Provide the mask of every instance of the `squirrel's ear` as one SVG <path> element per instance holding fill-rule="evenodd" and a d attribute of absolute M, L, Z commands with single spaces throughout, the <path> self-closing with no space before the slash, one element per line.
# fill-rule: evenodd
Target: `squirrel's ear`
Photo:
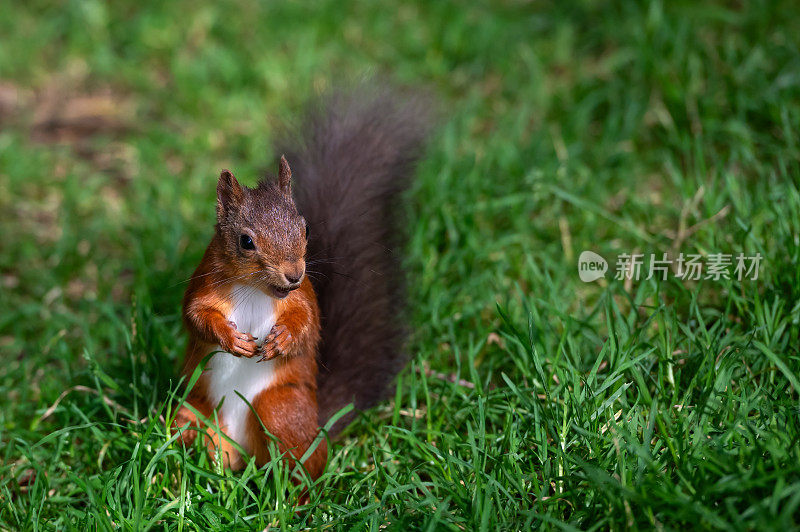
<path fill-rule="evenodd" d="M 291 193 L 291 182 L 290 182 L 292 174 L 288 163 L 282 154 L 280 161 L 279 167 L 278 182 L 280 190 L 285 194 L 290 195 Z"/>
<path fill-rule="evenodd" d="M 223 170 L 220 175 L 217 187 L 217 215 L 218 221 L 221 221 L 227 212 L 232 208 L 240 204 L 243 197 L 243 192 L 241 186 L 231 172 L 227 170 Z"/>

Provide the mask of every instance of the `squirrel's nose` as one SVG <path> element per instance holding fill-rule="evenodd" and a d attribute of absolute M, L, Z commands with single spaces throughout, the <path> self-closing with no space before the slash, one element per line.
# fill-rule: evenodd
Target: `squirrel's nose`
<path fill-rule="evenodd" d="M 284 273 L 285 278 L 289 284 L 299 284 L 303 276 L 303 272 L 293 272 L 291 273 Z"/>

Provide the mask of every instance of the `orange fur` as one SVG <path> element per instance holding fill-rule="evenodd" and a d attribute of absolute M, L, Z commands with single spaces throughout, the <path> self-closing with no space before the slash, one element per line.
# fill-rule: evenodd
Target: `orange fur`
<path fill-rule="evenodd" d="M 291 280 L 303 276 L 305 246 L 304 223 L 294 209 L 287 182 L 280 189 L 248 189 L 240 187 L 230 172 L 223 172 L 218 187 L 218 224 L 216 233 L 191 279 L 184 298 L 183 315 L 190 337 L 183 369 L 184 377 L 190 377 L 205 357 L 220 348 L 231 356 L 258 357 L 263 360 L 275 360 L 273 377 L 250 403 L 254 410 L 246 413 L 244 441 L 236 442 L 246 449 L 250 449 L 259 466 L 269 461 L 268 438 L 262 426 L 278 440 L 278 447 L 292 468 L 318 435 L 317 374 L 316 356 L 320 339 L 320 321 L 318 303 L 311 283 L 306 276 L 297 285 Z M 205 369 L 185 401 L 212 423 L 218 416 L 219 428 L 207 425 L 184 404 L 177 413 L 172 430 L 182 430 L 180 440 L 189 445 L 201 432 L 210 453 L 220 452 L 225 466 L 236 470 L 244 465 L 244 460 L 234 446 L 222 436 L 231 420 L 224 420 L 211 402 Z M 274 298 L 275 323 L 260 348 L 252 336 L 236 330 L 236 325 L 229 320 L 233 309 L 232 287 L 235 283 L 246 284 Z M 323 471 L 327 456 L 327 446 L 323 441 L 304 464 L 312 478 L 316 479 Z M 252 220 L 264 215 L 259 205 L 274 209 L 268 220 L 280 220 L 275 227 L 261 226 Z M 252 235 L 253 248 L 237 248 L 238 239 L 245 234 Z M 289 288 L 280 293 L 287 282 Z"/>

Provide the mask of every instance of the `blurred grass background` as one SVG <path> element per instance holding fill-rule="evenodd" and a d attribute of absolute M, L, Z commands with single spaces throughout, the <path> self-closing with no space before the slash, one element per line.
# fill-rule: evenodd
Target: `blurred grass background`
<path fill-rule="evenodd" d="M 350 527 L 406 529 L 643 528 L 796 529 L 800 520 L 800 343 L 800 171 L 800 13 L 795 2 L 416 2 L 397 5 L 371 2 L 13 2 L 0 1 L 0 393 L 0 529 L 237 529 Z M 427 86 L 438 95 L 445 118 L 408 200 L 410 243 L 405 251 L 413 313 L 412 363 L 400 380 L 395 398 L 361 417 L 336 446 L 309 508 L 295 514 L 293 489 L 278 465 L 232 474 L 170 444 L 164 428 L 185 340 L 179 317 L 179 298 L 213 231 L 215 179 L 224 166 L 251 185 L 273 161 L 270 141 L 309 97 L 335 84 L 369 75 L 388 76 L 400 83 Z M 580 282 L 576 256 L 590 248 L 611 260 L 620 253 L 762 253 L 759 280 Z"/>

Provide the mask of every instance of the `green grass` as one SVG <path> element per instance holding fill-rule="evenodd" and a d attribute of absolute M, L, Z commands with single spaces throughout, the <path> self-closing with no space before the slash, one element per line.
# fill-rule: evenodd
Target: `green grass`
<path fill-rule="evenodd" d="M 3 3 L 0 30 L 0 353 L 0 529 L 217 529 L 314 528 L 495 530 L 534 527 L 596 529 L 798 529 L 800 521 L 800 12 L 793 1 L 733 4 L 598 2 L 413 3 L 395 7 L 371 3 L 113 2 L 88 1 Z M 431 146 L 408 202 L 410 243 L 405 251 L 413 313 L 412 362 L 400 378 L 395 397 L 359 418 L 335 446 L 310 506 L 296 514 L 286 472 L 277 465 L 233 474 L 171 443 L 165 429 L 185 341 L 179 317 L 181 293 L 213 230 L 215 177 L 224 166 L 252 184 L 272 159 L 269 142 L 309 96 L 333 84 L 366 74 L 388 75 L 402 83 L 424 84 L 439 96 L 446 119 Z M 577 276 L 577 255 L 588 248 L 611 260 L 620 253 L 761 253 L 763 260 L 759 280 L 657 281 L 582 283 Z M 62 115 L 60 133 L 42 119 Z M 77 128 L 92 114 L 96 127 Z"/>

